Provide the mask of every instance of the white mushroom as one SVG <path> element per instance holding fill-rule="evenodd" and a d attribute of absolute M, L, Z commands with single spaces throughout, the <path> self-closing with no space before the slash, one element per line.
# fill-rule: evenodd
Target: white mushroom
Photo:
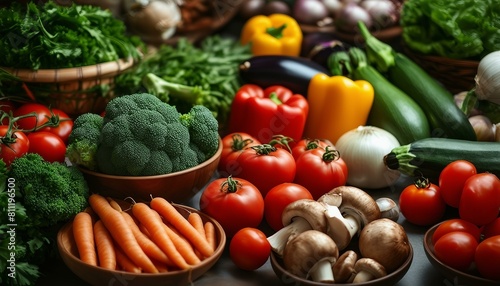
<path fill-rule="evenodd" d="M 333 272 L 336 283 L 351 283 L 356 275 L 354 267 L 357 260 L 358 256 L 356 252 L 352 250 L 347 250 L 339 257 L 333 266 Z"/>
<path fill-rule="evenodd" d="M 383 265 L 382 265 L 375 260 L 370 258 L 360 258 L 356 263 L 354 267 L 356 274 L 352 282 L 355 283 L 360 283 L 370 281 L 387 275 L 387 273 Z"/>
<path fill-rule="evenodd" d="M 328 225 L 327 233 L 332 237 L 337 244 L 340 250 L 346 249 L 353 236 L 360 232 L 365 225 L 374 220 L 380 218 L 380 211 L 378 206 L 374 199 L 366 192 L 356 187 L 350 186 L 339 186 L 328 192 L 341 195 L 342 199 L 341 205 L 338 207 L 330 207 L 326 209 L 325 214 L 327 219 Z"/>
<path fill-rule="evenodd" d="M 326 232 L 327 224 L 324 214 L 325 208 L 321 203 L 311 199 L 300 199 L 289 204 L 283 211 L 282 220 L 284 227 L 279 230 L 275 233 L 267 238 L 270 244 L 272 249 L 277 255 L 282 256 L 285 246 L 289 240 L 296 235 L 308 230 L 317 230 L 322 232 Z"/>
<path fill-rule="evenodd" d="M 389 274 L 401 266 L 410 254 L 411 248 L 407 235 L 403 227 L 398 223 L 386 218 L 382 218 L 373 221 L 366 225 L 362 230 L 359 237 L 359 249 L 362 257 L 371 258 L 383 265 Z"/>
<path fill-rule="evenodd" d="M 382 197 L 377 199 L 376 202 L 378 206 L 381 213 L 381 218 L 388 218 L 396 222 L 398 221 L 400 213 L 399 208 L 394 200 L 391 199 L 386 197 Z"/>
<path fill-rule="evenodd" d="M 339 255 L 338 248 L 332 238 L 323 232 L 316 230 L 307 230 L 297 235 L 288 242 L 283 253 L 283 262 L 286 269 L 295 275 L 304 278 L 309 278 L 314 282 L 334 283 L 334 279 L 332 267 Z"/>

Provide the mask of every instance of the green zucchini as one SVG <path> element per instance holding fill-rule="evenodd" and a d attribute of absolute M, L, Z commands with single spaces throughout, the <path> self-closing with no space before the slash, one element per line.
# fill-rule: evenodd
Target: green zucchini
<path fill-rule="evenodd" d="M 362 35 L 366 43 L 366 47 L 368 58 L 372 64 L 374 64 L 379 72 L 387 73 L 387 79 L 416 101 L 418 105 L 422 108 L 430 124 L 431 132 L 431 137 L 443 137 L 455 139 L 472 140 L 477 140 L 475 132 L 466 115 L 455 103 L 452 94 L 413 61 L 404 55 L 393 50 L 390 46 L 371 35 L 369 31 L 364 24 L 360 23 L 359 27 Z"/>
<path fill-rule="evenodd" d="M 384 157 L 384 163 L 389 169 L 398 170 L 402 173 L 411 176 L 417 176 L 421 175 L 431 178 L 438 178 L 441 171 L 450 163 L 456 160 L 466 160 L 474 164 L 478 172 L 490 172 L 500 177 L 500 142 L 495 142 L 473 141 L 457 139 L 443 138 L 427 138 L 394 148 L 391 152 Z"/>
<path fill-rule="evenodd" d="M 381 128 L 393 134 L 398 140 L 401 145 L 408 144 L 417 140 L 430 137 L 430 128 L 426 117 L 420 106 L 410 97 L 390 82 L 373 67 L 368 64 L 365 53 L 359 48 L 353 47 L 348 50 L 347 57 L 344 52 L 339 52 L 330 56 L 328 65 L 333 74 L 339 74 L 341 69 L 337 66 L 347 64 L 350 76 L 354 80 L 366 80 L 373 86 L 375 95 L 372 107 L 367 120 L 367 124 Z"/>

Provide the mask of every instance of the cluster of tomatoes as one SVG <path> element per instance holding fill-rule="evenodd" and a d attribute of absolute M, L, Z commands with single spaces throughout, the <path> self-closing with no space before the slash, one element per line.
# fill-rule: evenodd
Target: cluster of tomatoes
<path fill-rule="evenodd" d="M 0 101 L 0 117 L 2 118 L 0 128 L 0 157 L 8 166 L 15 159 L 22 156 L 27 153 L 36 153 L 41 155 L 46 161 L 53 162 L 61 162 L 65 161 L 66 144 L 73 127 L 73 120 L 62 110 L 51 108 L 39 103 L 25 103 L 18 106 L 9 101 Z"/>
<path fill-rule="evenodd" d="M 243 269 L 252 270 L 256 269 L 265 263 L 269 256 L 271 250 L 265 234 L 257 228 L 264 219 L 275 232 L 282 228 L 282 211 L 289 203 L 301 199 L 317 199 L 323 194 L 336 187 L 346 184 L 348 171 L 345 163 L 331 143 L 323 141 L 305 139 L 295 142 L 286 137 L 279 136 L 273 137 L 269 142 L 263 143 L 246 133 L 229 133 L 222 139 L 223 149 L 219 164 L 219 172 L 220 178 L 212 181 L 207 185 L 200 197 L 200 210 L 216 219 L 223 227 L 228 237 L 232 237 L 230 245 L 230 256 L 237 266 Z"/>
<path fill-rule="evenodd" d="M 407 186 L 400 195 L 399 204 L 401 212 L 408 221 L 417 225 L 425 226 L 438 223 L 442 220 L 447 207 L 457 210 L 459 218 L 446 220 L 437 227 L 432 238 L 435 254 L 438 259 L 449 266 L 461 271 L 470 271 L 474 266 L 482 277 L 500 281 L 500 273 L 497 268 L 500 263 L 500 179 L 493 174 L 485 172 L 478 173 L 476 167 L 470 162 L 463 160 L 458 160 L 450 163 L 441 171 L 438 183 L 434 184 L 426 180 L 418 181 L 413 185 Z"/>

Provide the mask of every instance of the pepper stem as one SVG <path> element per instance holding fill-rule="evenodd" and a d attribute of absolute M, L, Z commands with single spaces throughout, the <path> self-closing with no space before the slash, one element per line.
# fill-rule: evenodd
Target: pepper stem
<path fill-rule="evenodd" d="M 277 93 L 275 92 L 271 92 L 273 93 L 269 94 L 269 99 L 273 102 L 278 105 L 281 105 L 283 102 L 279 99 Z"/>
<path fill-rule="evenodd" d="M 270 27 L 266 29 L 266 33 L 267 33 L 272 36 L 276 38 L 277 39 L 281 39 L 283 36 L 283 32 L 286 27 L 287 27 L 286 23 L 278 27 Z"/>

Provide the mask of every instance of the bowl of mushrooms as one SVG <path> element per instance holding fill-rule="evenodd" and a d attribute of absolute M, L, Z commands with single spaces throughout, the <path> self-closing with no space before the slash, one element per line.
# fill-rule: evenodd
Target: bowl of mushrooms
<path fill-rule="evenodd" d="M 399 214 L 396 204 L 388 198 L 374 200 L 369 194 L 358 188 L 350 186 L 342 186 L 334 189 L 316 200 L 302 199 L 288 205 L 283 212 L 283 228 L 268 237 L 272 249 L 270 260 L 272 268 L 283 283 L 297 285 L 338 285 L 342 284 L 379 286 L 394 285 L 404 277 L 411 265 L 413 258 L 413 249 L 404 228 L 397 222 Z"/>

